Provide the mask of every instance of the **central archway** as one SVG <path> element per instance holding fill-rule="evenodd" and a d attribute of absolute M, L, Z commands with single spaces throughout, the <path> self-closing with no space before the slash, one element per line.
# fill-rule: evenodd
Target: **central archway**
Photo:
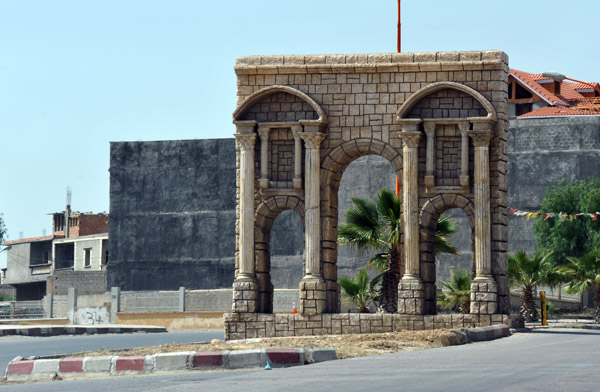
<path fill-rule="evenodd" d="M 338 203 L 339 189 L 342 176 L 349 165 L 358 158 L 370 155 L 379 156 L 390 162 L 397 177 L 402 179 L 402 157 L 400 153 L 388 144 L 378 140 L 368 139 L 357 139 L 341 144 L 332 150 L 322 161 L 321 182 L 325 187 L 322 193 L 321 219 L 322 223 L 322 252 L 323 276 L 327 284 L 327 294 L 328 302 L 327 312 L 336 313 L 340 311 L 340 295 L 337 264 L 338 256 L 337 231 L 339 215 Z"/>

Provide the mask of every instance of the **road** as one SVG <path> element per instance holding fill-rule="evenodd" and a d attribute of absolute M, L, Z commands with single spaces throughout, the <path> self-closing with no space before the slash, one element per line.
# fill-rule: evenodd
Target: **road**
<path fill-rule="evenodd" d="M 47 392 L 70 391 L 103 392 L 107 390 L 179 392 L 204 390 L 209 391 L 267 391 L 313 392 L 339 390 L 346 392 L 375 390 L 434 391 L 462 391 L 466 392 L 495 391 L 566 391 L 573 392 L 597 390 L 600 380 L 599 331 L 571 329 L 556 329 L 520 334 L 494 341 L 466 345 L 329 362 L 287 369 L 202 372 L 183 372 L 172 374 L 63 381 L 1 386 L 2 391 L 18 391 Z"/>
<path fill-rule="evenodd" d="M 170 343 L 188 343 L 209 341 L 215 338 L 223 340 L 224 336 L 223 329 L 205 329 L 201 330 L 180 330 L 164 333 L 105 334 L 99 335 L 87 335 L 42 337 L 10 336 L 0 337 L 0 373 L 3 374 L 9 362 L 15 357 L 20 355 L 25 357 L 33 355 L 38 356 L 71 353 L 104 349 L 115 349 L 139 347 Z"/>

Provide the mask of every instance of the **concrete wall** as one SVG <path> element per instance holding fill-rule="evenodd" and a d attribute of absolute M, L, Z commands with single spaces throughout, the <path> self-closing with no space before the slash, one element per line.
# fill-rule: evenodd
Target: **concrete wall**
<path fill-rule="evenodd" d="M 208 289 L 212 288 L 231 287 L 234 275 L 235 227 L 235 148 L 233 139 L 111 143 L 110 186 L 110 245 L 108 271 L 108 287 L 119 286 L 123 290 L 137 290 L 176 289 L 180 286 Z"/>
<path fill-rule="evenodd" d="M 48 275 L 31 275 L 30 265 L 35 264 L 43 264 L 43 251 L 48 251 L 51 255 L 51 241 L 39 241 L 41 242 L 15 244 L 11 245 L 7 252 L 7 265 L 6 278 L 3 283 L 12 285 L 20 283 L 41 282 L 45 281 Z"/>
<path fill-rule="evenodd" d="M 80 295 L 99 294 L 106 292 L 106 271 L 84 271 L 62 270 L 56 270 L 48 277 L 47 284 L 47 292 L 55 295 L 66 295 L 69 288 L 75 288 Z"/>

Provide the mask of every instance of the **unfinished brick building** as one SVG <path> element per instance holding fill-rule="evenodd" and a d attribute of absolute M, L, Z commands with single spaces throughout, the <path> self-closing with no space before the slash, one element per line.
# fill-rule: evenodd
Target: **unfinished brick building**
<path fill-rule="evenodd" d="M 505 321 L 509 310 L 507 275 L 507 146 L 508 116 L 507 93 L 508 57 L 500 51 L 472 52 L 414 53 L 360 55 L 261 56 L 238 58 L 236 65 L 238 106 L 233 115 L 236 127 L 237 173 L 236 276 L 234 283 L 233 312 L 224 316 L 227 339 L 329 333 L 381 332 L 394 330 L 483 325 Z M 401 181 L 403 217 L 403 277 L 398 287 L 398 314 L 340 314 L 340 290 L 337 281 L 337 257 L 338 189 L 342 173 L 353 160 L 366 155 L 379 155 L 389 160 Z M 473 240 L 473 283 L 471 289 L 471 315 L 436 315 L 434 236 L 439 215 L 452 208 L 462 209 L 468 218 Z M 273 287 L 270 277 L 270 230 L 277 215 L 287 209 L 296 211 L 305 225 L 304 276 L 300 283 L 300 314 L 272 314 Z"/>

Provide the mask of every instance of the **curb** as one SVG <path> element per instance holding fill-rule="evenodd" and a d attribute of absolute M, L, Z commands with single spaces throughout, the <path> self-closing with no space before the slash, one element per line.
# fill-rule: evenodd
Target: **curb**
<path fill-rule="evenodd" d="M 163 327 L 149 326 L 101 326 L 96 325 L 92 326 L 52 326 L 44 327 L 36 326 L 32 327 L 22 326 L 11 328 L 0 328 L 0 336 L 20 335 L 25 336 L 51 336 L 64 335 L 87 334 L 127 333 L 143 332 L 152 333 L 167 332 L 167 329 Z"/>
<path fill-rule="evenodd" d="M 504 324 L 491 326 L 474 328 L 463 328 L 460 330 L 453 330 L 446 334 L 440 336 L 440 339 L 442 346 L 447 346 L 460 345 L 472 342 L 476 342 L 489 341 L 504 337 L 510 336 L 510 329 L 508 325 Z"/>
<path fill-rule="evenodd" d="M 267 360 L 272 368 L 279 368 L 295 366 L 327 361 L 336 359 L 336 351 L 332 348 L 295 348 L 291 349 L 263 349 L 232 351 L 200 352 L 183 352 L 165 353 L 142 356 L 109 356 L 87 357 L 73 357 L 49 359 L 32 359 L 22 360 L 22 356 L 14 359 L 8 364 L 4 377 L 8 381 L 20 381 L 49 380 L 59 378 L 72 378 L 77 377 L 156 373 L 185 370 L 222 369 L 232 369 L 266 367 Z"/>

